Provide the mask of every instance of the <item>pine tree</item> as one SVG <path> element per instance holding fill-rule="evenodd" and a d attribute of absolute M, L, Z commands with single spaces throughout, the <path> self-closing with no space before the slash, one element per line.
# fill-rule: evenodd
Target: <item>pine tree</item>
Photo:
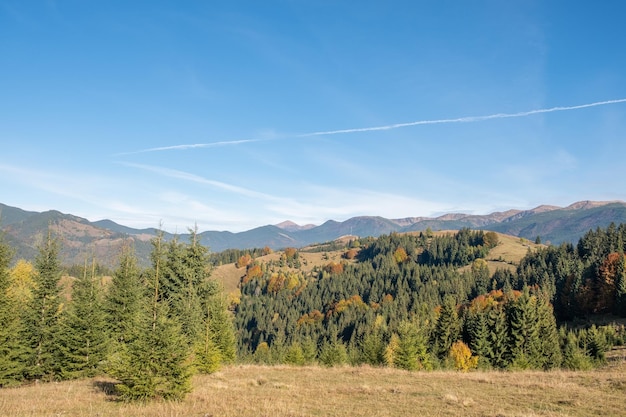
<path fill-rule="evenodd" d="M 590 357 L 580 347 L 576 336 L 574 332 L 568 331 L 564 342 L 563 355 L 563 360 L 562 364 L 565 369 L 574 370 L 589 370 L 593 368 L 593 363 Z"/>
<path fill-rule="evenodd" d="M 232 363 L 235 359 L 236 343 L 234 329 L 230 315 L 226 308 L 225 300 L 216 283 L 213 293 L 206 294 L 200 306 L 204 309 L 204 314 L 201 325 L 201 337 L 196 338 L 194 345 L 195 359 L 198 370 L 203 373 L 211 373 L 216 371 L 222 363 Z"/>
<path fill-rule="evenodd" d="M 62 328 L 59 345 L 61 353 L 61 376 L 67 379 L 88 376 L 93 376 L 100 372 L 106 353 L 107 339 L 105 331 L 106 318 L 102 306 L 102 289 L 99 281 L 95 274 L 95 258 L 90 273 L 85 262 L 84 275 L 75 281 L 72 288 L 72 299 L 62 321 Z"/>
<path fill-rule="evenodd" d="M 122 251 L 118 267 L 114 272 L 105 297 L 104 305 L 107 321 L 107 331 L 114 345 L 113 350 L 117 349 L 118 344 L 130 342 L 137 334 L 139 315 L 144 307 L 144 287 L 141 278 L 140 271 L 137 265 L 137 259 L 133 247 L 125 246 Z"/>
<path fill-rule="evenodd" d="M 490 310 L 487 316 L 487 327 L 489 328 L 488 341 L 490 348 L 488 352 L 488 355 L 491 365 L 498 368 L 505 368 L 508 364 L 510 356 L 508 341 L 508 327 L 506 315 L 502 307 L 500 306 L 496 306 Z"/>
<path fill-rule="evenodd" d="M 137 336 L 123 346 L 119 354 L 114 357 L 110 369 L 110 374 L 121 382 L 116 387 L 121 397 L 126 400 L 144 400 L 159 398 L 180 400 L 191 390 L 191 380 L 193 369 L 188 341 L 182 332 L 179 322 L 171 317 L 167 300 L 161 297 L 160 291 L 161 277 L 164 261 L 163 233 L 159 233 L 153 241 L 153 249 L 151 256 L 153 263 L 149 279 L 151 293 L 145 309 L 140 316 Z"/>
<path fill-rule="evenodd" d="M 23 346 L 21 342 L 20 334 L 22 323 L 19 316 L 19 307 L 14 298 L 10 296 L 9 291 L 10 280 L 9 267 L 13 254 L 12 250 L 4 241 L 4 235 L 0 233 L 0 348 L 0 388 L 18 384 L 22 380 L 23 366 L 20 355 L 23 353 Z"/>
<path fill-rule="evenodd" d="M 169 400 L 181 400 L 191 389 L 191 378 L 193 374 L 193 370 L 186 341 L 181 332 L 180 326 L 168 316 L 167 306 L 162 303 L 157 303 L 147 310 L 140 320 L 138 337 L 134 339 L 121 349 L 110 369 L 110 374 L 121 382 L 115 386 L 121 398 L 127 401 L 144 401 L 161 398 Z"/>
<path fill-rule="evenodd" d="M 441 311 L 434 330 L 432 343 L 433 347 L 433 351 L 440 359 L 444 359 L 448 354 L 449 350 L 454 342 L 460 338 L 461 322 L 457 312 L 455 300 L 450 296 L 446 296 L 441 307 Z"/>
<path fill-rule="evenodd" d="M 320 349 L 319 357 L 319 361 L 322 365 L 330 367 L 339 365 L 343 365 L 347 363 L 348 358 L 347 349 L 344 343 L 340 340 L 335 337 L 330 340 L 326 340 L 322 345 Z"/>
<path fill-rule="evenodd" d="M 539 336 L 540 351 L 538 355 L 538 365 L 544 369 L 551 369 L 560 367 L 562 362 L 562 355 L 556 321 L 552 306 L 545 297 L 538 297 L 536 306 L 537 310 L 538 338 Z"/>
<path fill-rule="evenodd" d="M 488 316 L 489 312 L 484 310 L 469 312 L 466 322 L 467 332 L 469 336 L 469 347 L 474 354 L 478 356 L 478 362 L 479 366 L 484 366 L 489 367 L 490 363 L 490 359 L 494 356 L 491 343 L 490 342 L 490 330 L 488 324 Z"/>
<path fill-rule="evenodd" d="M 511 354 L 511 362 L 510 366 L 521 369 L 536 368 L 540 366 L 541 360 L 541 346 L 536 304 L 537 300 L 536 297 L 530 295 L 528 288 L 525 288 L 523 293 L 516 299 L 509 300 L 506 307 L 509 330 L 509 350 Z"/>
<path fill-rule="evenodd" d="M 39 248 L 39 252 L 35 261 L 35 285 L 32 298 L 25 313 L 23 338 L 27 344 L 26 361 L 26 375 L 28 379 L 36 379 L 51 380 L 58 377 L 59 367 L 59 343 L 60 325 L 59 320 L 62 303 L 61 303 L 59 282 L 61 277 L 61 271 L 58 259 L 58 244 L 49 231 L 47 238 Z"/>
<path fill-rule="evenodd" d="M 376 329 L 365 334 L 362 339 L 360 345 L 361 361 L 370 365 L 377 366 L 383 364 L 385 360 L 384 355 L 385 345 L 382 332 L 381 330 Z"/>

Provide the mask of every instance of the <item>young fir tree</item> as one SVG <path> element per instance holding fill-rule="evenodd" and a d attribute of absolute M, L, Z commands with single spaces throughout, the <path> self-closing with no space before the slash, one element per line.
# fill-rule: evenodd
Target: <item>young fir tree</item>
<path fill-rule="evenodd" d="M 142 282 L 140 270 L 137 265 L 137 259 L 134 250 L 131 246 L 125 246 L 122 251 L 118 266 L 114 273 L 104 300 L 104 309 L 107 321 L 107 332 L 113 344 L 112 349 L 114 353 L 119 344 L 128 343 L 136 337 L 139 317 L 143 307 L 145 289 Z"/>
<path fill-rule="evenodd" d="M 207 294 L 203 297 L 201 305 L 204 311 L 201 324 L 202 328 L 201 337 L 196 339 L 194 345 L 194 349 L 196 360 L 196 365 L 199 371 L 205 373 L 211 373 L 218 369 L 222 363 L 231 363 L 235 361 L 236 343 L 236 339 L 231 317 L 226 307 L 226 304 L 220 288 L 217 283 L 213 283 L 214 290 L 207 291 Z"/>
<path fill-rule="evenodd" d="M 560 367 L 563 359 L 560 344 L 560 340 L 553 308 L 549 301 L 544 297 L 538 296 L 536 305 L 537 311 L 537 321 L 539 337 L 540 351 L 538 358 L 538 366 L 544 369 L 552 369 Z"/>
<path fill-rule="evenodd" d="M 398 331 L 398 343 L 397 348 L 394 353 L 393 365 L 396 367 L 407 370 L 414 370 L 418 369 L 418 362 L 417 358 L 418 350 L 417 344 L 418 342 L 417 331 L 410 323 L 404 322 L 400 324 Z"/>
<path fill-rule="evenodd" d="M 188 245 L 183 245 L 179 252 L 180 260 L 178 270 L 179 276 L 177 280 L 179 287 L 175 289 L 175 294 L 173 298 L 173 313 L 181 318 L 181 323 L 183 331 L 192 345 L 205 338 L 206 334 L 204 324 L 206 313 L 205 302 L 210 292 L 208 280 L 210 271 L 208 249 L 201 244 L 197 235 L 197 229 L 190 229 L 190 241 Z M 171 257 L 167 259 L 171 261 Z"/>
<path fill-rule="evenodd" d="M 446 358 L 451 347 L 454 342 L 460 338 L 461 321 L 458 315 L 454 298 L 450 296 L 446 296 L 441 307 L 441 311 L 432 336 L 432 340 L 433 352 L 441 359 Z"/>
<path fill-rule="evenodd" d="M 508 341 L 508 327 L 506 315 L 502 306 L 495 306 L 488 311 L 487 318 L 487 327 L 489 328 L 488 341 L 490 348 L 488 352 L 488 357 L 492 366 L 499 368 L 504 368 L 508 365 L 510 356 Z"/>
<path fill-rule="evenodd" d="M 95 258 L 90 269 L 86 262 L 82 277 L 78 278 L 72 286 L 72 300 L 67 309 L 61 324 L 61 332 L 59 345 L 61 356 L 61 377 L 67 379 L 95 376 L 100 372 L 106 355 L 107 341 L 105 330 L 106 317 L 102 305 L 102 289 L 100 281 L 95 275 Z"/>
<path fill-rule="evenodd" d="M 0 233 L 0 349 L 0 388 L 18 384 L 22 380 L 23 366 L 20 355 L 23 353 L 23 346 L 21 342 L 20 333 L 22 324 L 19 315 L 19 306 L 9 292 L 10 280 L 9 267 L 13 254 L 12 250 L 4 241 L 4 236 Z"/>
<path fill-rule="evenodd" d="M 60 295 L 61 290 L 59 284 L 61 276 L 61 270 L 58 259 L 58 244 L 49 231 L 46 239 L 39 248 L 39 252 L 35 261 L 35 287 L 32 294 L 32 298 L 25 312 L 23 338 L 26 343 L 25 363 L 27 368 L 25 372 L 27 379 L 51 380 L 57 377 L 60 368 L 59 359 L 59 344 L 60 324 L 59 319 L 62 305 Z"/>
<path fill-rule="evenodd" d="M 509 300 L 506 306 L 507 317 L 509 328 L 509 349 L 511 356 L 510 366 L 516 369 L 529 369 L 541 367 L 541 345 L 538 319 L 537 312 L 537 298 L 530 295 L 527 286 L 518 298 Z"/>
<path fill-rule="evenodd" d="M 171 317 L 167 300 L 162 298 L 160 292 L 161 276 L 165 255 L 162 231 L 153 241 L 153 250 L 151 255 L 153 266 L 149 274 L 149 290 L 145 308 L 140 315 L 137 335 L 124 346 L 111 365 L 110 374 L 121 382 L 116 387 L 121 397 L 126 400 L 145 400 L 160 398 L 178 400 L 183 398 L 191 389 L 191 379 L 193 371 L 187 339 L 183 335 L 179 322 Z"/>
<path fill-rule="evenodd" d="M 568 331 L 565 337 L 563 352 L 563 360 L 562 364 L 563 368 L 571 370 L 589 370 L 593 368 L 593 361 L 580 346 L 575 333 L 572 330 Z"/>
<path fill-rule="evenodd" d="M 478 358 L 478 367 L 490 367 L 491 363 L 490 359 L 493 355 L 492 346 L 489 339 L 490 333 L 488 322 L 488 318 L 489 310 L 478 310 L 469 312 L 466 322 L 467 333 L 469 337 L 469 346 L 471 350 Z"/>

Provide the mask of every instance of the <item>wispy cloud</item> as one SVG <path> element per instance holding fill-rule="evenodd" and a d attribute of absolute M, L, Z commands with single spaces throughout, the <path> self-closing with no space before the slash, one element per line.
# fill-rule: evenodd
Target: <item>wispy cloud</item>
<path fill-rule="evenodd" d="M 206 185 L 244 196 L 253 198 L 257 198 L 265 200 L 281 200 L 279 198 L 263 193 L 242 187 L 213 180 L 202 177 L 188 172 L 167 168 L 149 165 L 132 163 L 120 162 L 121 165 L 144 170 L 159 174 L 164 176 Z"/>
<path fill-rule="evenodd" d="M 408 127 L 426 125 L 464 123 L 472 123 L 498 119 L 525 117 L 540 114 L 576 110 L 588 108 L 622 103 L 626 103 L 626 98 L 609 100 L 571 106 L 561 106 L 511 113 L 498 113 L 489 115 L 477 116 L 468 116 L 456 118 L 425 120 L 368 127 L 343 129 L 338 130 L 322 131 L 293 135 L 274 136 L 270 138 L 248 139 L 195 144 L 188 144 L 151 148 L 117 154 L 124 155 L 152 152 L 179 150 L 185 150 L 199 148 L 206 148 L 222 146 L 233 146 L 247 143 L 271 141 L 283 139 L 298 138 L 307 138 L 321 136 L 328 136 L 342 134 L 390 130 Z"/>

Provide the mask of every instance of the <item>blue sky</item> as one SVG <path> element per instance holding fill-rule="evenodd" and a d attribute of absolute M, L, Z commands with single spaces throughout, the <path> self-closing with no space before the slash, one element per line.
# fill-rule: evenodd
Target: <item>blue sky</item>
<path fill-rule="evenodd" d="M 369 214 L 397 218 L 458 212 L 482 214 L 511 208 L 526 209 L 542 204 L 565 206 L 580 200 L 626 200 L 624 158 L 626 154 L 626 2 L 620 1 L 269 1 L 74 1 L 0 0 L 0 203 L 36 211 L 55 209 L 94 221 L 107 218 L 131 227 L 159 227 L 180 233 L 197 224 L 200 230 L 227 230 L 236 232 L 289 219 L 303 225 Z"/>

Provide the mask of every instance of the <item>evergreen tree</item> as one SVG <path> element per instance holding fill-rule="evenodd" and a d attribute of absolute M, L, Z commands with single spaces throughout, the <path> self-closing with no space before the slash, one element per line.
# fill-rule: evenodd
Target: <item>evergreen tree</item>
<path fill-rule="evenodd" d="M 488 356 L 491 364 L 495 367 L 500 368 L 504 368 L 507 366 L 510 356 L 508 340 L 508 327 L 506 315 L 504 309 L 500 306 L 492 308 L 488 313 L 487 318 L 487 327 L 489 328 L 488 341 L 490 348 L 488 351 Z"/>
<path fill-rule="evenodd" d="M 421 329 L 413 322 L 405 321 L 399 324 L 398 333 L 398 340 L 393 359 L 393 365 L 399 368 L 409 370 L 428 369 L 432 369 L 429 356 L 427 352 L 426 339 Z"/>
<path fill-rule="evenodd" d="M 201 305 L 204 311 L 204 315 L 202 319 L 202 337 L 196 338 L 194 345 L 194 351 L 196 355 L 196 365 L 199 371 L 205 373 L 211 373 L 217 370 L 222 363 L 232 363 L 235 359 L 236 342 L 234 330 L 229 312 L 227 310 L 224 298 L 220 287 L 215 283 L 214 288 L 211 292 L 205 295 Z"/>
<path fill-rule="evenodd" d="M 510 366 L 522 369 L 535 368 L 539 367 L 541 360 L 541 346 L 536 305 L 537 301 L 536 297 L 530 295 L 527 286 L 519 297 L 510 299 L 507 303 L 506 308 L 509 330 L 509 349 L 511 356 L 511 361 Z"/>
<path fill-rule="evenodd" d="M 489 367 L 491 358 L 494 356 L 491 343 L 490 342 L 490 331 L 488 321 L 488 311 L 481 310 L 470 312 L 466 320 L 467 331 L 469 338 L 469 347 L 474 354 L 478 356 L 478 365 L 481 367 Z"/>
<path fill-rule="evenodd" d="M 538 365 L 544 369 L 551 369 L 560 367 L 562 362 L 562 355 L 556 321 L 552 306 L 546 298 L 538 296 L 537 303 L 537 314 L 538 334 L 540 345 L 540 352 L 538 356 Z"/>
<path fill-rule="evenodd" d="M 301 366 L 305 364 L 305 358 L 303 349 L 299 342 L 294 342 L 289 346 L 287 350 L 284 359 L 284 363 L 292 365 Z"/>
<path fill-rule="evenodd" d="M 118 267 L 114 272 L 105 297 L 104 308 L 106 315 L 107 331 L 111 338 L 114 345 L 113 350 L 117 350 L 117 345 L 129 342 L 137 335 L 137 331 L 139 316 L 144 307 L 144 286 L 141 279 L 140 271 L 137 265 L 137 259 L 132 246 L 125 246 L 122 251 Z"/>
<path fill-rule="evenodd" d="M 186 341 L 181 332 L 180 326 L 168 316 L 167 305 L 163 303 L 155 303 L 142 315 L 139 325 L 138 336 L 122 348 L 114 358 L 109 371 L 112 376 L 121 382 L 115 386 L 121 398 L 127 401 L 144 401 L 159 398 L 171 400 L 181 400 L 191 389 L 192 366 Z"/>
<path fill-rule="evenodd" d="M 344 343 L 336 338 L 324 341 L 320 349 L 319 357 L 319 361 L 322 365 L 330 367 L 339 365 L 343 365 L 347 363 L 348 357 L 347 349 Z"/>
<path fill-rule="evenodd" d="M 21 326 L 22 324 L 19 315 L 19 307 L 14 298 L 10 296 L 9 290 L 10 280 L 9 267 L 13 254 L 12 250 L 4 241 L 4 235 L 0 233 L 0 388 L 15 385 L 21 381 L 23 369 L 23 365 L 21 361 L 21 355 L 23 352 L 23 346 L 20 337 Z"/>
<path fill-rule="evenodd" d="M 383 364 L 385 360 L 384 356 L 385 346 L 383 335 L 381 330 L 376 329 L 365 334 L 361 340 L 360 347 L 361 356 L 360 361 L 367 364 L 375 366 Z"/>
<path fill-rule="evenodd" d="M 101 284 L 95 274 L 95 258 L 90 273 L 88 273 L 86 264 L 83 272 L 83 276 L 75 281 L 72 287 L 72 299 L 61 325 L 61 333 L 59 346 L 61 354 L 61 377 L 68 379 L 95 375 L 100 371 L 106 355 L 107 340 L 105 330 L 106 317 L 102 305 L 102 291 Z"/>
<path fill-rule="evenodd" d="M 47 238 L 40 247 L 35 262 L 35 287 L 32 295 L 32 299 L 27 308 L 25 313 L 23 338 L 27 344 L 26 359 L 26 375 L 28 379 L 35 379 L 52 380 L 58 376 L 59 368 L 59 343 L 60 325 L 59 320 L 61 309 L 60 286 L 61 270 L 58 259 L 59 245 L 49 232 Z"/>
<path fill-rule="evenodd" d="M 193 369 L 188 341 L 184 336 L 179 322 L 171 317 L 167 299 L 162 298 L 160 293 L 161 275 L 164 267 L 163 234 L 161 231 L 152 241 L 153 249 L 151 256 L 153 263 L 149 279 L 149 301 L 140 317 L 137 336 L 127 343 L 113 359 L 110 369 L 111 374 L 121 382 L 116 387 L 121 397 L 127 400 L 145 400 L 153 398 L 182 399 L 191 389 L 191 380 Z"/>
<path fill-rule="evenodd" d="M 461 326 L 461 322 L 458 315 L 455 301 L 453 297 L 449 296 L 445 296 L 441 307 L 441 311 L 434 330 L 432 338 L 432 347 L 433 351 L 440 359 L 444 359 L 447 355 L 452 345 L 460 336 Z"/>
<path fill-rule="evenodd" d="M 574 332 L 568 331 L 565 338 L 563 352 L 563 361 L 562 365 L 565 369 L 574 370 L 589 370 L 593 368 L 593 364 L 591 358 L 580 347 L 576 336 Z"/>

